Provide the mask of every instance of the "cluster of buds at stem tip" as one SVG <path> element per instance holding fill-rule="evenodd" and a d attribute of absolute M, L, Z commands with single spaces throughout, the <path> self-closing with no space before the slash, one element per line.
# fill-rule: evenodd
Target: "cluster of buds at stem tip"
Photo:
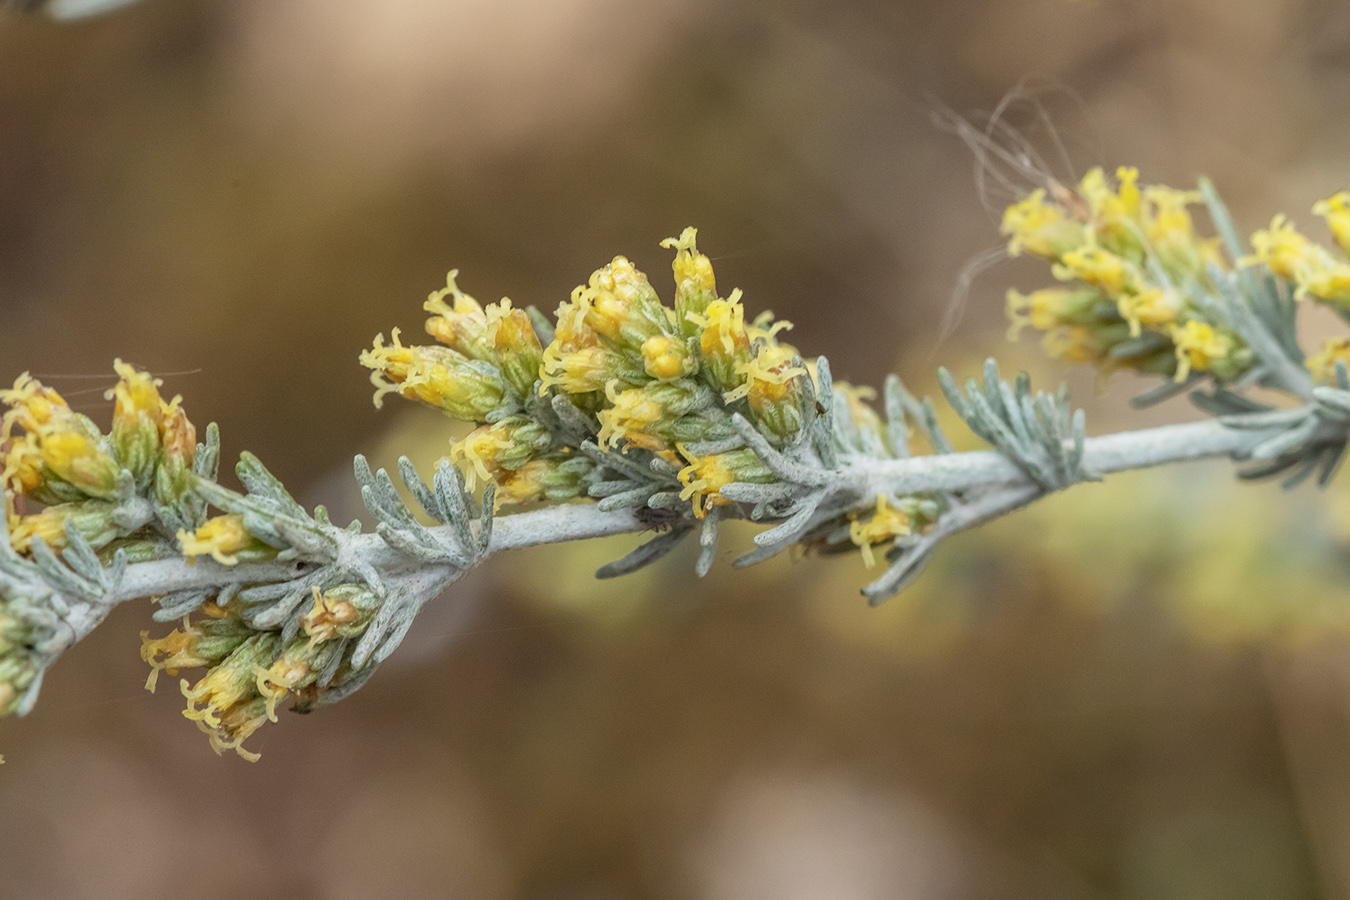
<path fill-rule="evenodd" d="M 683 498 L 696 518 L 723 501 L 717 489 L 734 481 L 768 482 L 774 477 L 753 452 L 741 449 L 701 454 L 690 448 L 732 437 L 731 414 L 742 413 L 774 447 L 798 442 L 807 421 L 812 391 L 808 369 L 795 349 L 777 339 L 791 325 L 765 313 L 748 320 L 738 289 L 723 297 L 718 293 L 710 260 L 697 249 L 693 227 L 662 244 L 674 251 L 674 306 L 665 306 L 645 275 L 622 255 L 596 271 L 557 307 L 554 326 L 533 310 L 514 309 L 508 299 L 485 307 L 458 288 L 452 271 L 446 288 L 432 294 L 425 307 L 432 315 L 425 329 L 440 345 L 405 346 L 396 330 L 388 344 L 379 336 L 360 361 L 372 370 L 377 406 L 388 392 L 421 401 L 476 427 L 450 451 L 471 479 L 495 483 L 497 503 L 522 504 L 584 497 L 597 477 L 597 463 L 580 448 L 587 441 L 606 452 L 648 451 L 678 470 Z M 555 399 L 562 398 L 589 423 L 582 434 L 559 424 Z"/>
<path fill-rule="evenodd" d="M 1139 187 L 1137 169 L 1120 167 L 1113 183 L 1100 168 L 1091 169 L 1074 188 L 1052 180 L 1006 208 L 1002 224 L 1010 257 L 1025 252 L 1048 260 L 1058 285 L 1025 294 L 1010 290 L 1007 305 L 1012 339 L 1027 325 L 1043 332 L 1046 351 L 1063 361 L 1094 363 L 1105 373 L 1121 366 L 1184 380 L 1193 374 L 1206 374 L 1221 383 L 1237 381 L 1255 365 L 1255 353 L 1205 299 L 1217 295 L 1215 279 L 1260 265 L 1285 283 L 1291 297 L 1326 304 L 1344 314 L 1350 311 L 1350 192 L 1341 192 L 1312 206 L 1312 212 L 1323 217 L 1339 249 L 1335 252 L 1303 235 L 1282 215 L 1250 236 L 1251 252 L 1234 259 L 1222 252 L 1220 237 L 1199 237 L 1188 208 L 1202 201 L 1202 193 L 1155 185 Z M 1350 339 L 1330 338 L 1305 362 L 1314 381 L 1333 384 L 1337 361 L 1350 362 Z"/>

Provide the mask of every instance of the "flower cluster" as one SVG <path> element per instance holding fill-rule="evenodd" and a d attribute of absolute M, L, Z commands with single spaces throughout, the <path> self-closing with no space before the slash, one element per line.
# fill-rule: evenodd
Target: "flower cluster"
<path fill-rule="evenodd" d="M 1202 200 L 1200 193 L 1156 185 L 1139 187 L 1137 169 L 1121 167 L 1113 184 L 1100 167 L 1090 170 L 1073 189 L 1053 181 L 1005 209 L 1002 225 L 1011 257 L 1026 252 L 1050 261 L 1053 277 L 1063 285 L 1024 294 L 1010 290 L 1007 305 L 1013 339 L 1025 325 L 1045 332 L 1044 346 L 1051 355 L 1067 362 L 1092 362 L 1108 372 L 1121 366 L 1184 380 L 1192 373 L 1205 373 L 1222 382 L 1236 379 L 1252 367 L 1253 354 L 1234 331 L 1207 311 L 1200 297 L 1215 293 L 1210 268 L 1227 269 L 1216 239 L 1198 237 L 1188 207 Z"/>
<path fill-rule="evenodd" d="M 257 754 L 244 749 L 242 743 L 266 721 L 276 721 L 276 706 L 290 696 L 297 710 L 307 710 L 331 691 L 338 691 L 362 676 L 351 667 L 350 650 L 353 640 L 363 634 L 381 603 L 378 598 L 364 586 L 347 584 L 324 591 L 312 589 L 313 604 L 299 619 L 296 634 L 288 636 L 284 630 L 260 630 L 244 619 L 245 607 L 236 595 L 221 606 L 218 597 L 201 605 L 197 621 L 185 615 L 181 627 L 156 640 L 142 631 L 141 657 L 152 667 L 145 687 L 154 692 L 160 670 L 176 676 L 180 669 L 207 668 L 207 673 L 193 684 L 182 678 L 179 686 L 188 703 L 183 715 L 196 722 L 218 754 L 230 748 L 246 759 L 257 760 Z"/>
<path fill-rule="evenodd" d="M 597 270 L 556 309 L 556 327 L 506 301 L 485 307 L 458 288 L 452 271 L 446 288 L 432 294 L 424 307 L 432 314 L 425 327 L 440 345 L 403 346 L 396 330 L 387 346 L 381 336 L 360 360 L 373 371 L 377 405 L 391 391 L 435 406 L 451 417 L 478 426 L 450 452 L 473 477 L 496 484 L 498 503 L 527 503 L 583 497 L 598 477 L 596 462 L 580 448 L 587 440 L 604 452 L 653 454 L 677 469 L 681 495 L 697 518 L 724 501 L 718 489 L 734 481 L 768 483 L 775 478 L 752 451 L 740 449 L 700 454 L 698 445 L 732 438 L 731 414 L 741 412 L 774 446 L 788 446 L 801 437 L 813 395 L 808 370 L 795 350 L 776 338 L 788 325 L 765 313 L 748 321 L 738 290 L 719 296 L 710 260 L 697 250 L 693 227 L 662 245 L 676 250 L 674 306 L 664 305 L 644 274 L 622 255 Z M 588 424 L 580 436 L 559 421 L 554 400 L 562 397 Z"/>
<path fill-rule="evenodd" d="M 114 364 L 119 380 L 105 395 L 115 403 L 111 430 L 106 434 L 87 417 L 73 410 L 58 392 L 25 373 L 9 389 L 0 391 L 0 488 L 3 492 L 5 550 L 16 563 L 31 564 L 36 542 L 56 551 L 66 546 L 75 533 L 90 547 L 111 558 L 115 545 L 129 546 L 127 539 L 144 532 L 153 520 L 173 525 L 193 525 L 201 507 L 190 490 L 197 447 L 195 429 L 182 410 L 178 397 L 166 402 L 157 390 L 161 382 L 119 360 Z M 12 713 L 43 670 L 36 648 L 44 631 L 55 626 L 33 606 L 37 599 L 23 591 L 7 590 L 0 578 L 0 715 Z"/>
<path fill-rule="evenodd" d="M 59 393 L 24 373 L 9 390 L 0 390 L 0 402 L 9 408 L 0 417 L 0 480 L 4 488 L 6 522 L 12 547 L 25 554 L 36 536 L 52 548 L 64 545 L 66 525 L 73 524 L 91 545 L 99 548 L 145 524 L 127 516 L 126 502 L 141 494 L 170 510 L 183 505 L 190 492 L 190 477 L 197 445 L 195 429 L 182 410 L 179 397 L 167 402 L 158 394 L 159 381 L 118 360 L 114 365 L 120 380 L 106 395 L 116 402 L 111 431 L 106 436 L 88 417 L 74 411 Z M 41 504 L 43 508 L 30 511 L 29 503 Z"/>
<path fill-rule="evenodd" d="M 1313 205 L 1312 212 L 1323 218 L 1340 251 L 1336 253 L 1303 235 L 1282 215 L 1276 215 L 1268 228 L 1256 232 L 1251 236 L 1252 253 L 1241 261 L 1246 264 L 1262 264 L 1272 273 L 1292 285 L 1295 299 L 1309 299 L 1331 306 L 1344 316 L 1350 312 L 1350 209 L 1350 192 L 1342 191 Z M 1350 363 L 1350 341 L 1342 337 L 1325 339 L 1319 352 L 1308 357 L 1307 365 L 1315 380 L 1325 384 L 1334 383 L 1336 362 Z"/>

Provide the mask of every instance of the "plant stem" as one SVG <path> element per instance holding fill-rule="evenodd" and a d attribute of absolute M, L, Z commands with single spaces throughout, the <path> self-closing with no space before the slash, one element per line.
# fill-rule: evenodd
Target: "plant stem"
<path fill-rule="evenodd" d="M 867 503 L 881 492 L 896 494 L 950 491 L 973 491 L 1032 484 L 1027 475 L 1011 461 L 996 451 L 968 452 L 846 464 L 839 471 L 839 484 L 855 486 Z M 1085 441 L 1084 467 L 1103 474 L 1247 451 L 1278 430 L 1238 430 L 1211 420 L 1093 437 Z M 497 517 L 494 524 L 490 552 L 643 531 L 648 528 L 631 510 L 601 511 L 592 504 L 574 504 Z M 301 571 L 294 563 L 261 563 L 224 566 L 204 557 L 193 564 L 177 558 L 130 565 L 119 589 L 107 600 L 111 604 L 134 598 L 234 583 L 276 582 L 293 578 Z M 392 549 L 376 534 L 363 534 L 351 536 L 350 553 L 379 569 L 404 569 L 421 565 Z"/>

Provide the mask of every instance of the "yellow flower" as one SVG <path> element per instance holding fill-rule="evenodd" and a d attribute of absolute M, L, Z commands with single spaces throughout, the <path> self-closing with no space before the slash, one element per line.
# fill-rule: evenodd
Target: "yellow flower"
<path fill-rule="evenodd" d="M 556 386 L 568 393 L 587 393 L 604 389 L 605 384 L 619 376 L 623 369 L 623 360 L 617 354 L 596 345 L 566 352 L 556 340 L 543 351 L 540 390 L 541 397 L 547 389 Z"/>
<path fill-rule="evenodd" d="M 231 707 L 238 705 L 252 694 L 255 682 L 251 669 L 247 676 L 241 673 L 237 667 L 228 660 L 209 670 L 195 685 L 189 686 L 187 679 L 180 680 L 180 691 L 189 702 L 183 716 L 213 728 L 220 726 L 220 715 Z"/>
<path fill-rule="evenodd" d="M 26 434 L 21 436 L 8 438 L 0 446 L 0 450 L 3 454 L 3 464 L 0 464 L 0 489 L 4 489 L 7 503 L 12 500 L 12 495 L 26 494 L 38 488 L 42 483 L 40 446 L 35 435 Z M 7 505 L 7 511 L 13 512 Z"/>
<path fill-rule="evenodd" d="M 203 634 L 200 628 L 193 625 L 185 615 L 181 630 L 175 629 L 162 638 L 151 640 L 147 631 L 140 632 L 142 643 L 140 653 L 143 660 L 152 667 L 145 686 L 147 691 L 154 692 L 160 670 L 166 671 L 171 675 L 177 675 L 180 669 L 204 667 L 213 661 L 200 654 L 199 647 Z"/>
<path fill-rule="evenodd" d="M 352 599 L 336 591 L 325 593 L 314 587 L 313 592 L 314 604 L 310 610 L 301 617 L 300 622 L 301 629 L 311 640 L 311 646 L 334 638 L 342 630 L 348 628 L 360 620 L 362 613 Z"/>
<path fill-rule="evenodd" d="M 1350 255 L 1350 191 L 1341 191 L 1331 197 L 1317 202 L 1312 208 L 1313 213 L 1323 218 L 1342 251 Z"/>
<path fill-rule="evenodd" d="M 496 425 L 478 427 L 462 440 L 452 445 L 450 458 L 455 461 L 463 460 L 469 463 L 466 482 L 468 488 L 473 489 L 476 484 L 476 479 L 480 477 L 486 482 L 491 482 L 500 468 L 500 459 L 501 451 L 511 448 L 510 432 Z"/>
<path fill-rule="evenodd" d="M 1045 203 L 1045 189 L 1036 189 L 1024 199 L 1007 207 L 1002 218 L 1000 233 L 1010 237 L 1007 250 L 1009 256 L 1018 256 L 1024 250 L 1041 257 L 1055 259 L 1062 250 L 1081 241 L 1082 226 L 1070 220 L 1060 206 Z"/>
<path fill-rule="evenodd" d="M 1214 364 L 1227 356 L 1233 348 L 1231 339 L 1215 330 L 1211 325 L 1195 320 L 1191 320 L 1172 330 L 1172 338 L 1176 345 L 1177 371 L 1175 378 L 1178 382 L 1186 380 L 1191 371 L 1207 371 L 1214 368 Z"/>
<path fill-rule="evenodd" d="M 737 477 L 728 464 L 725 454 L 702 457 L 695 456 L 681 444 L 676 447 L 689 463 L 679 472 L 678 477 L 683 486 L 680 495 L 680 500 L 691 500 L 694 513 L 697 518 L 703 518 L 712 506 L 730 503 L 719 494 L 721 488 L 736 481 Z"/>
<path fill-rule="evenodd" d="M 456 351 L 469 358 L 492 361 L 491 343 L 488 338 L 488 322 L 482 307 L 474 298 L 458 288 L 456 281 L 458 270 L 451 270 L 447 276 L 447 286 L 430 294 L 423 308 L 434 315 L 424 323 L 427 333 Z M 446 304 L 446 296 L 452 299 L 452 303 Z"/>
<path fill-rule="evenodd" d="M 654 378 L 662 380 L 670 380 L 688 374 L 694 370 L 695 363 L 683 341 L 664 335 L 650 337 L 642 346 L 642 354 L 645 371 Z"/>
<path fill-rule="evenodd" d="M 1092 167 L 1079 182 L 1079 192 L 1087 201 L 1094 219 L 1120 220 L 1138 218 L 1140 210 L 1140 193 L 1137 185 L 1138 168 L 1121 166 L 1115 172 L 1119 183 L 1119 190 L 1111 190 L 1102 167 Z"/>
<path fill-rule="evenodd" d="M 1006 312 L 1011 323 L 1006 338 L 1011 341 L 1017 340 L 1022 329 L 1028 325 L 1040 331 L 1047 331 L 1060 325 L 1076 323 L 1086 320 L 1103 297 L 1095 288 L 1044 288 L 1027 295 L 1011 289 L 1006 294 Z"/>
<path fill-rule="evenodd" d="M 161 437 L 161 418 L 165 405 L 157 389 L 161 382 L 118 359 L 114 361 L 114 368 L 120 379 L 117 385 L 105 394 L 105 399 L 115 400 L 111 437 L 113 446 L 121 462 L 139 478 L 147 476 L 158 460 Z"/>
<path fill-rule="evenodd" d="M 264 546 L 244 528 L 243 517 L 237 514 L 229 514 L 211 518 L 191 534 L 181 528 L 177 534 L 183 554 L 191 559 L 208 553 L 221 565 L 236 565 L 239 561 L 239 553 Z"/>
<path fill-rule="evenodd" d="M 210 745 L 218 756 L 225 750 L 233 750 L 246 761 L 257 762 L 261 754 L 245 750 L 241 744 L 264 723 L 268 720 L 265 710 L 265 701 L 257 697 L 252 702 L 228 707 L 221 713 L 218 723 L 214 726 L 208 726 L 204 721 L 198 721 L 198 728 L 208 735 Z"/>
<path fill-rule="evenodd" d="M 660 243 L 660 247 L 676 249 L 677 253 L 672 265 L 677 291 L 696 291 L 715 295 L 716 289 L 713 268 L 708 257 L 698 252 L 695 240 L 697 229 L 686 226 L 679 238 L 667 238 Z"/>
<path fill-rule="evenodd" d="M 511 300 L 504 298 L 499 303 L 490 305 L 486 309 L 487 332 L 486 337 L 495 354 L 496 363 L 506 378 L 520 395 L 528 395 L 539 376 L 543 350 L 526 311 L 511 308 Z"/>
<path fill-rule="evenodd" d="M 743 305 L 739 302 L 740 292 L 737 288 L 728 299 L 712 301 L 702 315 L 695 313 L 688 314 L 688 319 L 702 328 L 700 344 L 704 357 L 731 357 L 749 348 L 750 339 L 745 326 Z"/>
<path fill-rule="evenodd" d="M 29 553 L 33 537 L 38 537 L 50 548 L 57 548 L 65 545 L 65 524 L 67 517 L 64 510 L 57 507 L 49 507 L 37 513 L 14 517 L 10 530 L 10 542 L 13 549 L 20 553 Z"/>
<path fill-rule="evenodd" d="M 516 469 L 503 471 L 499 476 L 496 501 L 499 505 L 532 503 L 545 498 L 548 487 L 547 478 L 557 470 L 555 464 L 547 460 L 534 460 Z"/>
<path fill-rule="evenodd" d="M 1325 339 L 1319 352 L 1306 360 L 1306 366 L 1317 382 L 1330 385 L 1336 385 L 1336 364 L 1339 360 L 1350 367 L 1350 338 L 1344 337 Z"/>
<path fill-rule="evenodd" d="M 1061 281 L 1079 279 L 1102 290 L 1113 298 L 1131 288 L 1133 277 L 1124 259 L 1100 247 L 1088 245 L 1079 249 L 1063 253 L 1061 262 L 1052 266 L 1052 274 Z"/>
<path fill-rule="evenodd" d="M 719 494 L 721 488 L 733 482 L 772 483 L 778 479 L 766 468 L 753 451 L 746 449 L 702 457 L 695 456 L 682 444 L 677 444 L 676 448 L 687 464 L 677 475 L 683 486 L 679 499 L 690 500 L 696 517 L 702 518 L 713 505 L 726 505 L 731 502 Z"/>
<path fill-rule="evenodd" d="M 1186 207 L 1203 199 L 1199 191 L 1183 191 L 1164 186 L 1150 186 L 1144 190 L 1144 199 L 1148 209 L 1146 235 L 1150 243 L 1156 247 L 1186 243 L 1194 240 L 1193 223 Z"/>
<path fill-rule="evenodd" d="M 1255 232 L 1250 239 L 1255 253 L 1240 260 L 1239 264 L 1263 263 L 1276 275 L 1287 280 L 1296 282 L 1299 278 L 1324 250 L 1297 231 L 1284 215 L 1275 215 L 1269 228 Z"/>
<path fill-rule="evenodd" d="M 717 293 L 712 263 L 708 257 L 698 252 L 695 242 L 696 228 L 685 228 L 679 238 L 671 238 L 662 242 L 661 246 L 677 250 L 672 266 L 675 284 L 674 304 L 677 330 L 681 337 L 687 338 L 697 336 L 698 326 L 689 318 L 689 314 L 702 315 L 709 303 L 717 299 Z"/>
<path fill-rule="evenodd" d="M 737 371 L 737 365 L 751 360 L 751 341 L 744 319 L 744 309 L 740 302 L 740 292 L 738 288 L 725 300 L 720 299 L 709 302 L 703 313 L 690 312 L 686 314 L 687 320 L 699 328 L 699 344 L 704 364 L 715 385 L 724 391 L 734 391 L 744 385 L 744 379 Z"/>
<path fill-rule="evenodd" d="M 1302 279 L 1300 287 L 1308 293 L 1319 299 L 1333 302 L 1342 306 L 1350 305 L 1350 265 L 1339 261 L 1331 261 L 1330 265 L 1311 266 Z"/>
<path fill-rule="evenodd" d="M 885 494 L 878 496 L 876 509 L 865 522 L 856 520 L 851 523 L 849 528 L 850 540 L 859 547 L 866 567 L 871 568 L 876 564 L 872 549 L 873 545 L 880 544 L 911 533 L 912 525 L 910 518 L 904 511 L 891 507 Z"/>
<path fill-rule="evenodd" d="M 616 256 L 609 264 L 593 272 L 587 284 L 574 289 L 569 310 L 559 307 L 558 318 L 561 334 L 555 335 L 565 342 L 582 336 L 583 332 L 576 322 L 579 316 L 585 326 L 618 346 L 637 353 L 647 339 L 674 326 L 673 312 L 663 307 L 644 274 L 623 256 Z"/>
<path fill-rule="evenodd" d="M 16 423 L 29 433 L 38 434 L 58 417 L 69 413 L 69 406 L 56 391 L 43 385 L 27 373 L 23 373 L 16 380 L 12 389 L 0 391 L 0 401 L 11 408 L 0 419 L 0 438 L 9 438 Z"/>
<path fill-rule="evenodd" d="M 1105 349 L 1090 329 L 1083 326 L 1061 326 L 1046 332 L 1042 342 L 1043 348 L 1052 357 L 1068 363 L 1080 363 L 1095 362 L 1103 358 Z"/>
<path fill-rule="evenodd" d="M 738 364 L 738 372 L 746 377 L 747 395 L 752 398 L 752 405 L 781 401 L 791 393 L 794 380 L 806 376 L 807 372 L 794 350 L 786 345 L 771 344 L 761 346 L 753 360 Z"/>
<path fill-rule="evenodd" d="M 648 426 L 660 421 L 665 415 L 664 407 L 641 388 L 617 391 L 617 380 L 612 380 L 605 386 L 606 396 L 612 406 L 600 411 L 599 416 L 601 427 L 598 440 L 602 449 L 616 446 L 621 439 L 636 447 L 655 450 L 665 449 L 666 443 L 662 439 L 645 431 Z"/>
<path fill-rule="evenodd" d="M 371 380 L 377 389 L 373 400 L 377 408 L 382 406 L 383 397 L 389 393 L 397 393 L 407 398 L 421 400 L 462 421 L 480 421 L 501 403 L 507 387 L 490 364 L 470 360 L 451 348 L 432 346 L 403 347 L 397 327 L 391 333 L 392 345 L 384 346 L 382 334 L 376 337 L 373 348 L 361 354 L 360 363 L 372 370 Z"/>
<path fill-rule="evenodd" d="M 255 664 L 252 669 L 258 694 L 263 697 L 265 703 L 266 717 L 269 721 L 276 722 L 276 705 L 310 675 L 310 668 L 306 662 L 290 659 L 284 656 L 266 668 Z"/>
<path fill-rule="evenodd" d="M 10 407 L 0 419 L 0 445 L 4 446 L 6 472 L 11 489 L 34 490 L 42 485 L 42 474 L 37 468 L 35 456 L 55 474 L 89 496 L 109 500 L 117 494 L 116 481 L 123 468 L 104 450 L 102 435 L 87 418 L 73 412 L 56 391 L 45 387 L 25 373 L 17 379 L 12 389 L 0 391 L 0 401 Z M 28 439 L 16 441 L 14 435 L 15 425 L 23 428 Z"/>
<path fill-rule="evenodd" d="M 1129 324 L 1131 337 L 1140 337 L 1142 325 L 1156 326 L 1169 324 L 1175 321 L 1181 302 L 1175 291 L 1169 288 L 1147 288 L 1136 293 L 1123 295 L 1117 298 L 1117 307 L 1121 315 Z"/>

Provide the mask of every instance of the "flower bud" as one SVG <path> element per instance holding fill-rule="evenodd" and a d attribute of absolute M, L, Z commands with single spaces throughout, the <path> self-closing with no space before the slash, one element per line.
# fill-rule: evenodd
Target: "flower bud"
<path fill-rule="evenodd" d="M 375 404 L 379 408 L 386 393 L 398 393 L 407 398 L 421 400 L 462 421 L 480 422 L 501 405 L 506 394 L 507 386 L 498 370 L 488 362 L 467 359 L 464 355 L 450 348 L 433 346 L 404 347 L 400 342 L 398 328 L 391 333 L 392 345 L 384 346 L 382 336 L 377 336 L 373 349 L 362 353 L 360 363 L 373 370 L 371 380 L 376 387 Z"/>
<path fill-rule="evenodd" d="M 652 377 L 665 381 L 671 380 L 692 373 L 697 364 L 684 340 L 663 335 L 657 335 L 647 340 L 641 348 L 645 372 Z"/>
<path fill-rule="evenodd" d="M 380 598 L 364 585 L 344 584 L 322 592 L 316 587 L 313 592 L 314 603 L 311 609 L 300 618 L 300 627 L 313 643 L 320 643 L 338 638 L 352 638 L 362 634 L 381 605 Z"/>
<path fill-rule="evenodd" d="M 689 318 L 689 314 L 703 315 L 709 303 L 717 299 L 716 288 L 712 264 L 708 257 L 698 252 L 695 243 L 696 229 L 688 226 L 678 238 L 669 238 L 661 242 L 661 247 L 677 249 L 676 256 L 672 266 L 676 288 L 675 301 L 676 322 L 681 336 L 687 338 L 696 336 L 698 332 L 696 321 Z"/>
<path fill-rule="evenodd" d="M 244 526 L 243 517 L 237 514 L 226 514 L 209 519 L 193 533 L 180 529 L 177 536 L 183 554 L 190 559 L 203 555 L 209 555 L 222 565 L 232 566 L 241 561 L 254 562 L 276 558 L 277 550 L 250 534 Z"/>
<path fill-rule="evenodd" d="M 687 318 L 699 327 L 699 343 L 704 369 L 711 384 L 721 392 L 733 392 L 744 386 L 744 379 L 737 368 L 749 364 L 753 357 L 749 336 L 744 321 L 744 310 L 739 301 L 740 292 L 737 288 L 727 300 L 715 300 L 709 303 L 702 314 L 690 312 Z"/>
<path fill-rule="evenodd" d="M 1007 250 L 1009 256 L 1016 257 L 1024 250 L 1038 256 L 1056 261 L 1063 253 L 1081 246 L 1085 238 L 1084 226 L 1068 216 L 1066 210 L 1057 204 L 1046 204 L 1046 189 L 1036 189 L 1024 199 L 1008 207 L 1003 216 L 1000 232 L 1010 238 Z"/>
<path fill-rule="evenodd" d="M 877 497 L 876 509 L 865 520 L 854 520 L 849 527 L 850 540 L 859 547 L 866 567 L 871 568 L 876 564 L 872 546 L 894 540 L 897 537 L 909 535 L 913 529 L 910 517 L 905 511 L 891 506 L 886 495 L 882 494 Z"/>
<path fill-rule="evenodd" d="M 111 437 L 112 450 L 119 461 L 142 486 L 148 482 L 159 459 L 161 447 L 161 417 L 164 404 L 157 389 L 161 382 L 118 359 L 114 361 L 114 368 L 120 378 L 119 383 L 105 394 L 105 399 L 115 400 Z"/>
<path fill-rule="evenodd" d="M 544 501 L 554 502 L 572 499 L 586 494 L 587 477 L 594 471 L 594 464 L 587 456 L 557 456 L 534 460 L 514 470 L 504 470 L 498 475 L 496 499 L 499 505 L 522 504 Z"/>
<path fill-rule="evenodd" d="M 427 333 L 467 358 L 495 362 L 496 358 L 488 332 L 487 316 L 479 303 L 471 296 L 460 290 L 456 284 L 457 269 L 447 274 L 447 287 L 431 293 L 424 305 L 425 311 L 435 314 L 424 323 Z M 451 305 L 444 302 L 447 295 L 453 299 Z"/>
<path fill-rule="evenodd" d="M 572 301 L 580 309 L 584 310 L 584 322 L 597 334 L 608 340 L 614 346 L 638 355 L 646 341 L 673 328 L 672 314 L 661 303 L 646 276 L 624 257 L 616 256 L 608 265 L 594 272 L 586 285 L 574 291 Z"/>
<path fill-rule="evenodd" d="M 519 396 L 524 397 L 530 394 L 540 376 L 543 350 L 527 313 L 523 310 L 511 308 L 510 299 L 505 299 L 487 308 L 487 337 L 496 357 L 496 363 L 505 378 Z"/>
<path fill-rule="evenodd" d="M 30 553 L 32 539 L 37 536 L 49 547 L 55 549 L 65 547 L 67 543 L 66 530 L 67 524 L 73 524 L 80 534 L 96 549 L 119 537 L 122 532 L 113 520 L 118 504 L 97 500 L 89 500 L 51 505 L 36 513 L 14 517 L 10 531 L 10 543 L 18 553 Z"/>
<path fill-rule="evenodd" d="M 85 497 L 111 499 L 117 495 L 117 480 L 123 467 L 106 451 L 102 434 L 87 417 L 73 412 L 59 394 L 24 373 L 11 390 L 0 391 L 0 401 L 11 407 L 0 419 L 0 445 L 4 446 L 6 471 L 10 489 L 21 486 L 24 492 L 43 502 L 81 499 Z M 26 439 L 15 441 L 13 429 L 20 426 L 26 434 Z M 51 475 L 57 476 L 63 484 L 51 483 Z"/>
<path fill-rule="evenodd" d="M 496 481 L 502 470 L 517 469 L 537 455 L 547 451 L 552 442 L 552 436 L 543 425 L 524 417 L 511 417 L 495 424 L 481 426 L 460 441 L 452 445 L 451 460 L 468 462 L 467 475 L 468 485 L 471 490 L 477 477 L 487 482 Z"/>
<path fill-rule="evenodd" d="M 703 457 L 694 456 L 681 445 L 678 449 L 688 462 L 687 466 L 678 473 L 679 480 L 684 485 L 679 499 L 692 501 L 695 517 L 702 518 L 712 506 L 731 503 L 720 495 L 720 489 L 734 482 L 745 482 L 767 484 L 776 481 L 776 477 L 751 450 L 745 449 Z"/>
<path fill-rule="evenodd" d="M 746 380 L 746 398 L 755 421 L 781 440 L 788 440 L 798 434 L 805 423 L 807 413 L 805 383 L 808 374 L 799 356 L 784 344 L 760 345 L 755 360 L 741 371 Z"/>
<path fill-rule="evenodd" d="M 1325 222 L 1343 253 L 1350 255 L 1350 192 L 1342 191 L 1329 198 L 1317 202 L 1312 208 L 1313 213 L 1324 218 Z"/>
<path fill-rule="evenodd" d="M 1325 339 L 1319 352 L 1307 358 L 1306 365 L 1316 383 L 1337 386 L 1336 369 L 1337 362 L 1345 363 L 1350 368 L 1350 338 L 1344 337 Z"/>

